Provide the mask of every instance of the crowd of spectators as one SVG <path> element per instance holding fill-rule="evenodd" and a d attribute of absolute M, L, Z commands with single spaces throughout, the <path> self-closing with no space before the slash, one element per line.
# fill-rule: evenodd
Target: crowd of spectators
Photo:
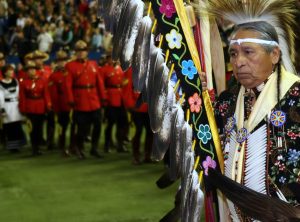
<path fill-rule="evenodd" d="M 71 53 L 76 41 L 80 39 L 85 41 L 89 44 L 90 50 L 102 50 L 105 46 L 109 44 L 111 37 L 108 33 L 104 33 L 104 23 L 97 16 L 97 4 L 96 0 L 19 0 L 0 0 L 0 51 L 7 55 L 14 55 L 19 57 L 21 61 L 27 53 L 31 52 L 37 49 L 50 54 L 55 52 L 59 49 L 63 49 Z"/>

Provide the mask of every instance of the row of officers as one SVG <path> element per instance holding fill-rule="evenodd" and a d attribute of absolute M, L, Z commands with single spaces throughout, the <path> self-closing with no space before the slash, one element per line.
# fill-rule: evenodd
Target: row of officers
<path fill-rule="evenodd" d="M 24 143 L 24 134 L 22 128 L 22 123 L 25 117 L 30 129 L 30 139 L 32 147 L 32 155 L 39 155 L 41 146 L 43 142 L 43 125 L 46 119 L 47 124 L 46 131 L 48 149 L 53 147 L 56 118 L 59 125 L 59 138 L 58 145 L 66 156 L 71 152 L 80 158 L 84 158 L 84 143 L 89 134 L 91 138 L 91 146 L 90 155 L 100 158 L 102 157 L 99 153 L 99 142 L 101 131 L 102 120 L 107 119 L 107 126 L 105 130 L 105 140 L 104 151 L 109 152 L 112 139 L 112 127 L 116 123 L 117 152 L 127 152 L 124 144 L 128 137 L 129 124 L 127 110 L 132 112 L 132 119 L 136 127 L 136 133 L 133 139 L 133 164 L 140 164 L 140 140 L 142 129 L 146 128 L 146 136 L 144 161 L 149 163 L 152 143 L 152 133 L 150 129 L 147 111 L 147 104 L 143 103 L 138 108 L 135 103 L 141 96 L 132 89 L 132 70 L 123 72 L 118 63 L 113 62 L 109 54 L 99 66 L 96 61 L 88 60 L 88 47 L 84 41 L 80 40 L 75 43 L 75 54 L 73 59 L 69 59 L 68 55 L 63 51 L 56 52 L 55 69 L 43 63 L 48 59 L 48 55 L 39 51 L 35 51 L 25 56 L 25 63 L 24 68 L 15 73 L 13 65 L 2 64 L 0 87 L 0 106 L 3 132 L 6 138 L 6 147 L 12 151 L 18 150 Z M 71 125 L 70 146 L 66 147 L 66 132 L 69 125 Z M 0 65 L 4 59 L 0 54 Z M 106 109 L 103 117 L 102 107 Z"/>

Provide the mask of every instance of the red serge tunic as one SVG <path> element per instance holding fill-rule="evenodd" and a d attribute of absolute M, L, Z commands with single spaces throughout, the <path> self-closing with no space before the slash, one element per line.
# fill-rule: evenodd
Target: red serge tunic
<path fill-rule="evenodd" d="M 66 64 L 66 69 L 69 74 L 67 77 L 67 99 L 70 104 L 74 104 L 74 110 L 79 111 L 83 111 L 85 112 L 97 110 L 101 107 L 101 100 L 105 100 L 106 96 L 103 81 L 99 72 L 98 65 L 93 61 L 86 61 L 82 62 L 75 60 Z"/>
<path fill-rule="evenodd" d="M 27 78 L 20 82 L 20 99 L 19 104 L 21 113 L 30 114 L 43 114 L 47 112 L 47 111 L 51 109 L 51 105 L 50 96 L 48 90 L 47 83 L 44 79 L 37 76 L 38 77 L 32 78 Z"/>
<path fill-rule="evenodd" d="M 50 96 L 53 109 L 54 113 L 64 112 L 68 112 L 72 109 L 68 102 L 67 93 L 66 82 L 68 73 L 67 72 L 64 68 L 58 68 L 50 75 L 48 83 Z"/>
<path fill-rule="evenodd" d="M 102 74 L 104 79 L 107 95 L 108 102 L 108 106 L 117 107 L 121 107 L 122 105 L 122 90 L 123 86 L 126 81 L 125 75 L 120 66 L 112 67 L 114 66 L 108 65 L 106 64 L 102 69 Z"/>

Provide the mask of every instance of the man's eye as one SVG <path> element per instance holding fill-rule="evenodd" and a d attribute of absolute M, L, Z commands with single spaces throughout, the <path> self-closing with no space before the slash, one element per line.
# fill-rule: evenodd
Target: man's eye
<path fill-rule="evenodd" d="M 230 52 L 229 54 L 231 58 L 235 58 L 237 55 L 237 53 L 235 52 Z"/>
<path fill-rule="evenodd" d="M 245 54 L 250 55 L 254 52 L 251 50 L 245 50 Z"/>

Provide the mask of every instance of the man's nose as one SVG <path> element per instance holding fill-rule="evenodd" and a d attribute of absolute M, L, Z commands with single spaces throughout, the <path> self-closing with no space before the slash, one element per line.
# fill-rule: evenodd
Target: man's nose
<path fill-rule="evenodd" d="M 242 54 L 238 54 L 235 60 L 235 65 L 239 68 L 245 64 L 245 58 Z"/>

